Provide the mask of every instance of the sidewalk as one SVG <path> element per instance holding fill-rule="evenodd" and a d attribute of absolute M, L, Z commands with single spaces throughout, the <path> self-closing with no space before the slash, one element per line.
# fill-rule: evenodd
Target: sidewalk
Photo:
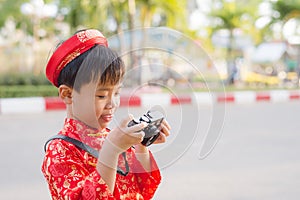
<path fill-rule="evenodd" d="M 258 92 L 250 91 L 245 91 L 222 93 L 216 93 L 200 92 L 181 95 L 174 95 L 166 93 L 162 93 L 159 91 L 151 91 L 135 93 L 134 91 L 128 91 L 122 94 L 120 100 L 120 107 L 151 107 L 155 105 L 168 106 L 181 105 L 186 104 L 210 106 L 214 104 L 226 103 L 235 104 L 247 104 L 263 102 L 278 103 L 276 102 L 300 101 L 300 90 L 287 91 L 285 90 L 275 90 L 271 91 Z M 57 110 L 64 110 L 66 105 L 57 97 L 30 97 L 28 98 L 4 98 L 0 99 L 0 114 L 25 113 L 36 113 Z"/>

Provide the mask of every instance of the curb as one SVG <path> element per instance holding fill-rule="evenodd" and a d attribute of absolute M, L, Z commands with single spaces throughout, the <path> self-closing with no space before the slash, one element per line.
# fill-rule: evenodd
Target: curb
<path fill-rule="evenodd" d="M 279 102 L 300 101 L 300 90 L 289 91 L 283 90 L 276 91 L 258 92 L 246 91 L 223 93 L 215 93 L 201 92 L 182 95 L 177 96 L 164 93 L 147 93 L 136 95 L 127 96 L 123 94 L 120 99 L 120 107 L 151 107 L 156 105 L 167 106 L 188 104 L 203 105 L 209 106 L 218 103 L 247 104 L 265 102 L 275 103 Z M 4 98 L 0 99 L 0 114 L 27 113 L 37 113 L 56 110 L 64 110 L 66 107 L 59 97 L 30 97 L 28 98 Z"/>

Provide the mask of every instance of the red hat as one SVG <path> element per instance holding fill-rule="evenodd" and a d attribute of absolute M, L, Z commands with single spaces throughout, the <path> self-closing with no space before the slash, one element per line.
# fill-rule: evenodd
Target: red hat
<path fill-rule="evenodd" d="M 102 45 L 108 47 L 108 44 L 106 39 L 100 31 L 93 29 L 89 29 L 84 31 L 80 31 L 62 43 L 55 51 L 50 58 L 46 67 L 46 75 L 49 81 L 58 88 L 58 78 L 61 71 L 64 67 L 74 59 L 91 48 L 96 44 Z"/>

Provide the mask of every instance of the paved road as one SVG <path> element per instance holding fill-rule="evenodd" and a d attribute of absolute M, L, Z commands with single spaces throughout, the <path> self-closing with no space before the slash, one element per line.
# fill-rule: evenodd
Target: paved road
<path fill-rule="evenodd" d="M 252 200 L 256 199 L 273 200 L 286 199 L 290 200 L 299 199 L 300 193 L 300 111 L 300 103 L 290 102 L 288 103 L 263 103 L 243 105 L 227 105 L 225 112 L 223 106 L 209 107 L 173 106 L 165 108 L 165 112 L 173 128 L 173 134 L 165 146 L 157 146 L 152 148 L 162 169 L 163 181 L 154 199 L 173 199 L 238 200 Z M 43 154 L 42 146 L 45 140 L 60 129 L 64 116 L 64 111 L 39 114 L 5 115 L 0 115 L 1 138 L 0 143 L 1 164 L 0 179 L 0 189 L 1 199 L 50 199 L 47 187 L 40 171 Z M 206 131 L 212 130 L 217 131 L 219 126 L 223 124 L 222 136 L 213 151 L 204 159 L 198 159 Z M 119 116 L 130 112 L 136 115 L 142 113 L 144 108 L 123 108 L 118 111 Z M 210 139 L 214 140 L 216 133 L 212 132 Z M 221 119 L 225 113 L 225 120 Z"/>

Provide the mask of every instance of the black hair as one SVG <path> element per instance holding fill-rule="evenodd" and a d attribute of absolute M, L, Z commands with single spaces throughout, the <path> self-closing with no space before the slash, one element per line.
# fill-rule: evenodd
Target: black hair
<path fill-rule="evenodd" d="M 60 73 L 58 79 L 58 86 L 62 85 L 63 84 L 73 88 L 73 87 L 77 73 L 83 61 L 87 56 L 89 53 L 95 46 L 85 52 L 74 59 L 63 68 Z"/>
<path fill-rule="evenodd" d="M 58 79 L 58 86 L 63 84 L 75 89 L 75 90 L 79 92 L 82 85 L 86 84 L 92 81 L 103 85 L 108 84 L 114 85 L 121 81 L 123 77 L 124 73 L 124 64 L 122 60 L 114 51 L 107 47 L 97 44 L 90 49 L 77 57 L 65 66 L 60 73 Z M 74 83 L 76 79 L 76 84 Z"/>

